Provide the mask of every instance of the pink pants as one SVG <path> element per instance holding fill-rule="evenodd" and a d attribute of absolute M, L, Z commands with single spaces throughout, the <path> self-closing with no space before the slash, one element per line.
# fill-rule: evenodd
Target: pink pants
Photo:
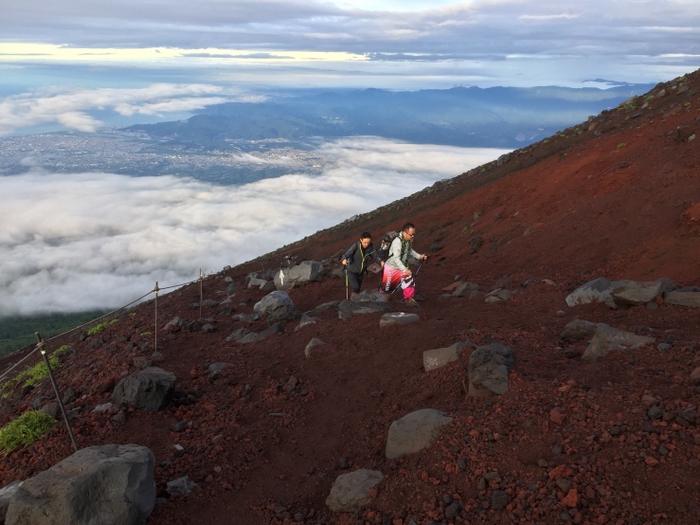
<path fill-rule="evenodd" d="M 402 288 L 403 297 L 405 300 L 413 298 L 415 292 L 413 276 L 404 276 L 403 271 L 385 264 L 380 288 L 384 293 L 393 293 L 398 287 Z"/>

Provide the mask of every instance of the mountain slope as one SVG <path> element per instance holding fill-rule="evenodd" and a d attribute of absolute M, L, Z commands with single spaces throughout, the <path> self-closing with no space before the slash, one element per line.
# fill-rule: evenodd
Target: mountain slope
<path fill-rule="evenodd" d="M 153 415 L 127 409 L 125 424 L 91 408 L 106 401 L 119 378 L 135 370 L 133 358 L 152 354 L 153 303 L 141 304 L 98 336 L 70 340 L 74 350 L 57 372 L 59 385 L 77 390 L 75 430 L 80 446 L 112 442 L 133 442 L 149 446 L 156 455 L 156 482 L 161 496 L 167 481 L 189 474 L 200 486 L 191 496 L 169 499 L 154 510 L 148 524 L 269 523 L 592 523 L 696 523 L 700 489 L 700 430 L 676 423 L 679 411 L 699 405 L 700 391 L 689 375 L 700 363 L 700 331 L 695 310 L 669 305 L 612 310 L 601 304 L 567 307 L 563 299 L 577 285 L 598 276 L 647 280 L 668 276 L 682 285 L 698 285 L 699 141 L 692 138 L 700 121 L 700 73 L 657 86 L 647 95 L 494 162 L 205 280 L 205 298 L 224 300 L 229 277 L 239 286 L 230 305 L 239 313 L 249 313 L 265 292 L 244 288 L 247 273 L 277 269 L 285 256 L 320 260 L 339 255 L 366 228 L 377 235 L 410 219 L 417 226 L 416 249 L 432 255 L 417 277 L 421 321 L 404 327 L 379 327 L 379 312 L 340 321 L 333 309 L 319 315 L 320 321 L 295 331 L 296 323 L 287 324 L 285 332 L 245 346 L 224 339 L 241 326 L 260 332 L 267 323 L 235 321 L 224 305 L 204 308 L 218 332 L 158 332 L 164 358 L 157 364 L 177 375 L 181 402 Z M 465 397 L 468 351 L 447 367 L 426 374 L 422 367 L 422 352 L 466 340 L 478 345 L 497 342 L 511 346 L 518 362 L 507 394 L 491 399 Z M 566 323 L 576 317 L 655 337 L 654 345 L 627 352 L 613 352 L 596 364 L 578 359 L 586 342 L 564 343 L 559 336 Z M 420 408 L 437 408 L 454 419 L 428 449 L 398 460 L 384 459 L 384 448 L 390 422 Z M 355 514 L 333 515 L 323 503 L 336 476 L 357 468 L 378 469 L 385 476 L 369 506 Z M 44 439 L 1 460 L 0 479 L 3 484 L 46 468 L 71 453 L 66 431 L 60 427 Z M 331 277 L 288 292 L 301 312 L 345 295 L 343 280 Z M 509 301 L 489 305 L 482 297 L 440 299 L 457 274 L 487 290 L 504 286 L 515 293 Z M 175 316 L 194 318 L 200 290 L 193 285 L 159 299 L 159 327 Z M 28 408 L 36 397 L 51 395 L 46 381 L 30 392 L 16 391 L 3 405 L 2 422 Z M 653 396 L 669 417 L 651 421 L 642 397 Z M 313 336 L 326 341 L 306 358 L 303 349 Z M 230 365 L 212 380 L 207 365 L 217 361 Z M 505 509 L 493 509 L 496 490 L 508 497 Z M 178 421 L 192 422 L 183 433 L 169 428 Z M 365 287 L 376 286 L 377 276 L 368 276 Z M 402 310 L 396 297 L 390 306 Z"/>

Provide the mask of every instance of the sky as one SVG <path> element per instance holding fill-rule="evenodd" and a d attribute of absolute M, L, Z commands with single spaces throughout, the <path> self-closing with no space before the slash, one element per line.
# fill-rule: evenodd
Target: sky
<path fill-rule="evenodd" d="M 700 68 L 700 3 L 695 0 L 564 0 L 553 2 L 526 0 L 476 0 L 464 2 L 409 0 L 199 0 L 76 0 L 50 3 L 45 0 L 3 0 L 0 29 L 0 135 L 62 129 L 84 130 L 109 125 L 185 118 L 205 105 L 231 100 L 257 101 L 271 90 L 294 88 L 379 88 L 403 90 L 452 87 L 456 85 L 498 86 L 606 86 L 605 81 L 641 83 L 665 81 Z M 115 107 L 109 100 L 129 98 L 135 90 L 142 90 L 139 100 Z M 108 112 L 97 119 L 94 114 L 106 105 Z M 164 86 L 172 86 L 171 95 L 164 94 Z M 199 93 L 185 93 L 194 85 Z"/>

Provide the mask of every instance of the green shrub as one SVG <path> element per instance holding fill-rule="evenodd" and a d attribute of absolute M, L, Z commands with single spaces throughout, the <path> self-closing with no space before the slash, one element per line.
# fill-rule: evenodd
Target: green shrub
<path fill-rule="evenodd" d="M 52 353 L 52 356 L 58 356 L 64 353 L 70 349 L 71 348 L 70 345 L 63 345 L 60 347 Z"/>
<path fill-rule="evenodd" d="M 6 455 L 21 445 L 26 446 L 34 442 L 48 432 L 56 422 L 50 415 L 37 411 L 28 411 L 8 424 L 0 430 L 0 446 Z"/>
<path fill-rule="evenodd" d="M 94 335 L 98 334 L 102 332 L 108 327 L 108 323 L 107 322 L 103 322 L 87 330 L 87 335 Z"/>
<path fill-rule="evenodd" d="M 620 149 L 626 146 L 626 143 L 622 142 L 617 145 L 617 149 Z"/>
<path fill-rule="evenodd" d="M 14 382 L 18 383 L 27 378 L 23 386 L 34 386 L 40 381 L 48 376 L 48 370 L 44 361 L 40 362 L 29 369 L 21 372 L 15 377 Z M 53 355 L 48 359 L 52 370 L 61 365 L 58 356 Z"/>

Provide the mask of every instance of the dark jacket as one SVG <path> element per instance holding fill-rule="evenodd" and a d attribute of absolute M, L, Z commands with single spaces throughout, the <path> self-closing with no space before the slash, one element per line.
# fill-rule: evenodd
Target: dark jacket
<path fill-rule="evenodd" d="M 377 261 L 375 256 L 376 252 L 372 243 L 370 243 L 366 249 L 362 248 L 359 241 L 353 244 L 343 256 L 341 260 L 345 258 L 348 262 L 348 271 L 359 274 L 367 272 L 367 258 L 371 257 L 373 261 Z"/>

